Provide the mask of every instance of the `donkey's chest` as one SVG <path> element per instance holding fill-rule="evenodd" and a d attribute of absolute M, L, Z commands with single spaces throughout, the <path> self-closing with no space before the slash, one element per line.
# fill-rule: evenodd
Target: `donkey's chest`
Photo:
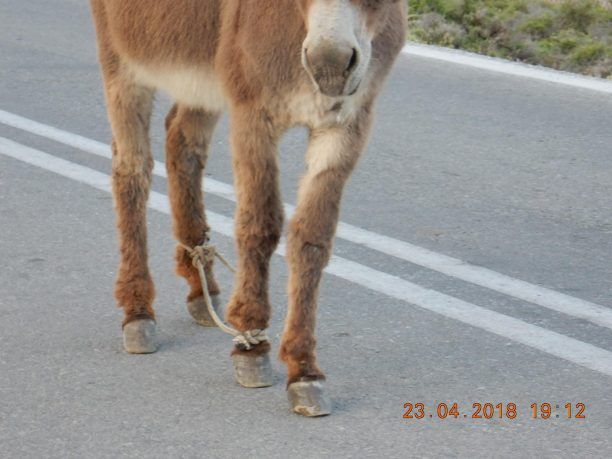
<path fill-rule="evenodd" d="M 287 95 L 284 109 L 289 120 L 289 124 L 296 125 L 294 124 L 304 125 L 313 128 L 321 128 L 345 123 L 353 118 L 356 114 L 359 108 L 359 99 L 354 97 L 328 97 L 314 91 L 309 87 L 304 87 L 301 91 Z"/>

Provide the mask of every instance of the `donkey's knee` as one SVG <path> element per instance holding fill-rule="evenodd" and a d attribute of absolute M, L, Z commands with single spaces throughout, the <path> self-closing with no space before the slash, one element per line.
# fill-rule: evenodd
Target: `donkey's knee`
<path fill-rule="evenodd" d="M 256 228 L 250 225 L 239 225 L 236 229 L 236 242 L 239 250 L 249 253 L 253 259 L 267 260 L 274 252 L 280 241 L 282 229 L 282 219 L 270 217 L 263 225 Z"/>
<path fill-rule="evenodd" d="M 127 150 L 118 146 L 117 141 L 113 140 L 112 145 L 113 158 L 112 159 L 112 172 L 113 186 L 119 191 L 123 191 L 134 194 L 131 198 L 136 201 L 140 198 L 139 193 L 143 193 L 147 198 L 150 187 L 152 178 L 152 173 L 154 162 L 149 149 L 148 145 L 139 145 L 135 150 Z M 117 196 L 121 198 L 125 196 Z"/>

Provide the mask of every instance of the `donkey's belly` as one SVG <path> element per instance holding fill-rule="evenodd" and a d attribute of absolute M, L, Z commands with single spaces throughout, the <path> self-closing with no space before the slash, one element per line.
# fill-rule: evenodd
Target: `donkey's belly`
<path fill-rule="evenodd" d="M 190 107 L 201 108 L 216 112 L 223 111 L 226 105 L 225 98 L 216 74 L 211 68 L 206 66 L 198 67 L 170 67 L 147 65 L 133 63 L 129 65 L 138 83 L 165 91 L 176 102 Z"/>

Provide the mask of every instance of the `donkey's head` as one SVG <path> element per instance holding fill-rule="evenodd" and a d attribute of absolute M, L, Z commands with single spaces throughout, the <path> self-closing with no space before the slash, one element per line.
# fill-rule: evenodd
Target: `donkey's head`
<path fill-rule="evenodd" d="M 322 93 L 331 96 L 343 96 L 355 94 L 365 75 L 371 60 L 372 41 L 380 23 L 385 16 L 388 9 L 399 0 L 299 0 L 301 11 L 308 32 L 302 46 L 302 64 L 313 81 Z"/>

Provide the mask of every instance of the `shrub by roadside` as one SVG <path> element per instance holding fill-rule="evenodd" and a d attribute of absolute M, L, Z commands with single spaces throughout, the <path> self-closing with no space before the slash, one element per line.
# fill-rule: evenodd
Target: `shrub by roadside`
<path fill-rule="evenodd" d="M 462 49 L 488 55 L 600 77 L 612 79 L 612 8 L 609 0 L 409 0 L 409 39 L 419 42 Z"/>

